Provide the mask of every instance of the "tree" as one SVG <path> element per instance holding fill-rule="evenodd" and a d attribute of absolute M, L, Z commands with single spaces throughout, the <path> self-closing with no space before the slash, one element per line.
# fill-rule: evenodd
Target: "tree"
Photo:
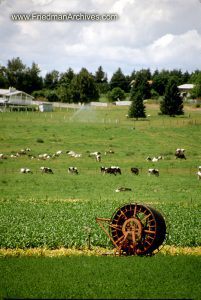
<path fill-rule="evenodd" d="M 71 98 L 70 91 L 71 83 L 74 77 L 76 76 L 74 72 L 70 67 L 66 72 L 62 73 L 61 73 L 58 84 L 57 93 L 59 98 L 61 102 L 71 102 Z"/>
<path fill-rule="evenodd" d="M 135 79 L 133 84 L 132 85 L 132 94 L 139 92 L 142 99 L 143 100 L 147 99 L 151 97 L 151 92 L 150 84 L 148 82 L 147 76 L 145 76 L 144 72 L 138 72 Z"/>
<path fill-rule="evenodd" d="M 14 58 L 10 60 L 8 60 L 7 67 L 8 71 L 13 72 L 15 75 L 17 72 L 21 72 L 25 70 L 26 68 L 26 66 L 24 65 L 19 57 L 15 58 Z"/>
<path fill-rule="evenodd" d="M 170 78 L 166 87 L 165 92 L 164 98 L 161 102 L 160 105 L 160 109 L 162 114 L 171 116 L 180 115 L 184 114 L 183 109 L 183 101 L 179 93 L 176 82 L 175 82 L 174 78 Z"/>
<path fill-rule="evenodd" d="M 197 69 L 197 70 L 194 71 L 190 76 L 189 82 L 191 83 L 195 83 L 200 76 L 201 72 L 201 71 Z"/>
<path fill-rule="evenodd" d="M 109 100 L 109 101 L 113 102 L 111 101 L 115 101 L 124 100 L 126 98 L 126 94 L 125 93 L 121 88 L 117 87 L 115 88 L 111 91 L 108 92 L 107 96 Z"/>
<path fill-rule="evenodd" d="M 32 93 L 34 91 L 41 90 L 43 87 L 43 81 L 42 77 L 39 76 L 40 72 L 40 68 L 38 66 L 35 62 L 33 62 L 31 68 L 28 68 L 25 74 L 25 77 L 27 81 L 23 89 L 21 90 L 28 92 L 28 93 Z"/>
<path fill-rule="evenodd" d="M 113 74 L 111 79 L 110 82 L 110 89 L 112 90 L 113 88 L 118 87 L 125 91 L 126 92 L 130 91 L 129 90 L 129 85 L 127 80 L 125 76 L 122 72 L 120 68 L 118 68 L 118 70 Z"/>
<path fill-rule="evenodd" d="M 0 87 L 3 88 L 8 88 L 8 83 L 7 72 L 6 67 L 0 65 Z"/>
<path fill-rule="evenodd" d="M 160 73 L 158 70 L 156 70 L 153 75 L 153 82 L 152 87 L 160 96 L 164 95 L 165 91 L 165 88 L 167 84 L 169 76 L 169 72 L 164 70 L 163 69 Z"/>
<path fill-rule="evenodd" d="M 97 87 L 99 91 L 99 93 L 106 93 L 109 89 L 108 81 L 107 79 L 107 75 L 103 70 L 102 66 L 99 66 L 98 70 L 96 72 L 94 77 Z"/>
<path fill-rule="evenodd" d="M 141 69 L 141 70 L 136 72 L 135 77 L 141 76 L 142 77 L 147 81 L 151 80 L 151 73 L 150 69 Z"/>
<path fill-rule="evenodd" d="M 75 75 L 74 71 L 70 68 L 66 71 L 67 72 L 61 73 L 59 80 L 59 85 L 63 85 L 61 86 L 68 88 L 71 82 Z"/>
<path fill-rule="evenodd" d="M 181 70 L 174 69 L 172 70 L 171 70 L 169 74 L 170 74 L 170 77 L 173 77 L 177 85 L 177 86 L 182 84 L 185 83 L 187 83 L 183 81 L 183 75 Z"/>
<path fill-rule="evenodd" d="M 55 70 L 54 70 L 51 72 L 46 74 L 45 78 L 44 79 L 44 87 L 48 89 L 55 89 L 57 87 L 59 79 L 59 72 Z"/>
<path fill-rule="evenodd" d="M 24 74 L 26 70 L 26 66 L 24 65 L 19 57 L 18 57 L 10 60 L 8 60 L 7 67 L 7 75 L 9 86 L 15 87 L 17 89 L 21 89 L 22 83 L 24 79 Z"/>
<path fill-rule="evenodd" d="M 50 102 L 55 102 L 59 101 L 59 100 L 56 90 L 46 90 L 45 92 L 45 96 L 48 100 Z"/>
<path fill-rule="evenodd" d="M 107 82 L 107 76 L 105 72 L 103 70 L 102 66 L 99 66 L 99 67 L 95 74 L 95 82 L 99 84 L 99 83 L 103 83 Z"/>
<path fill-rule="evenodd" d="M 131 106 L 130 106 L 128 114 L 130 118 L 136 118 L 138 121 L 138 118 L 145 118 L 146 116 L 145 111 L 145 107 L 143 101 L 143 96 L 139 89 L 136 93 L 135 89 L 132 89 L 131 92 L 131 96 L 130 98 L 132 102 L 131 101 Z"/>
<path fill-rule="evenodd" d="M 201 72 L 199 72 L 196 76 L 194 84 L 195 84 L 194 88 L 192 89 L 191 94 L 192 98 L 196 99 L 197 98 L 201 98 Z"/>
<path fill-rule="evenodd" d="M 78 75 L 77 75 L 72 79 L 70 87 L 70 92 L 71 102 L 75 102 L 88 103 L 92 101 L 97 101 L 99 98 L 99 94 L 93 75 L 88 72 L 87 69 L 83 68 Z"/>

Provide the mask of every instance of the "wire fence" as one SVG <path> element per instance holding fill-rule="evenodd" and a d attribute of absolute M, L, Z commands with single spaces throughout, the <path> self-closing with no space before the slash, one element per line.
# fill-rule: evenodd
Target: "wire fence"
<path fill-rule="evenodd" d="M 124 116 L 113 118 L 102 116 L 96 116 L 95 111 L 80 112 L 75 108 L 67 108 L 67 113 L 64 112 L 60 115 L 56 114 L 53 112 L 33 112 L 29 111 L 23 112 L 25 111 L 19 112 L 12 112 L 13 116 L 16 121 L 24 119 L 24 121 L 28 120 L 29 121 L 34 121 L 38 119 L 49 121 L 57 121 L 67 123 L 93 124 L 118 125 L 122 125 L 130 126 L 134 129 L 143 127 L 150 128 L 159 126 L 161 128 L 165 128 L 169 127 L 180 128 L 186 126 L 197 126 L 201 125 L 201 119 L 199 115 L 192 117 L 190 115 L 182 118 L 162 118 L 154 116 L 143 119 L 135 120 L 137 119 L 131 119 L 126 116 Z M 3 121 L 7 119 L 7 117 L 4 113 L 0 113 L 0 120 Z"/>
<path fill-rule="evenodd" d="M 132 174 L 131 169 L 132 165 L 131 167 L 120 167 L 121 171 L 121 174 L 117 174 L 116 176 L 127 175 L 131 174 L 134 178 L 137 176 L 144 175 L 148 174 L 148 170 L 151 168 L 159 169 L 160 175 L 170 175 L 172 174 L 180 176 L 181 175 L 185 176 L 190 175 L 195 175 L 198 171 L 197 167 L 187 167 L 183 168 L 169 167 L 157 167 L 157 165 L 152 165 L 149 167 L 140 167 L 139 170 L 139 175 Z M 16 174 L 20 174 L 20 169 L 25 167 L 30 169 L 33 173 L 34 174 L 49 175 L 53 175 L 51 174 L 47 174 L 43 173 L 40 169 L 40 166 L 29 167 L 29 163 L 26 163 L 26 167 L 24 163 L 21 168 L 7 167 L 2 167 L 0 168 L 0 172 L 2 175 L 9 174 L 7 175 Z M 103 176 L 115 176 L 112 174 L 105 174 L 101 172 L 101 166 L 97 166 L 93 167 L 78 167 L 78 171 L 80 175 L 85 175 L 83 174 L 89 175 L 100 174 Z M 51 168 L 55 175 L 56 174 L 64 174 L 73 175 L 68 173 L 68 168 L 72 166 L 76 167 L 78 165 L 75 163 L 71 163 L 66 162 L 66 167 Z M 46 163 L 41 163 L 41 166 L 49 166 L 52 164 L 50 163 L 44 162 Z M 105 166 L 110 168 L 110 165 Z"/>

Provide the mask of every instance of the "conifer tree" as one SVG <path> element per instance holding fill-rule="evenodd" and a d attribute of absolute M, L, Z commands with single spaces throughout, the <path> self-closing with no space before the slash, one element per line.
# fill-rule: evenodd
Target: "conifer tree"
<path fill-rule="evenodd" d="M 160 105 L 160 109 L 162 114 L 171 116 L 180 115 L 184 114 L 183 109 L 183 101 L 179 93 L 176 82 L 175 82 L 174 78 L 170 78 L 168 81 L 165 91 L 164 98 L 161 102 Z"/>
<path fill-rule="evenodd" d="M 145 118 L 146 116 L 145 111 L 145 107 L 143 101 L 143 96 L 139 89 L 136 93 L 135 89 L 132 89 L 131 91 L 131 95 L 130 99 L 132 102 L 130 107 L 129 110 L 128 114 L 130 118 L 136 118 L 138 121 L 138 118 Z"/>

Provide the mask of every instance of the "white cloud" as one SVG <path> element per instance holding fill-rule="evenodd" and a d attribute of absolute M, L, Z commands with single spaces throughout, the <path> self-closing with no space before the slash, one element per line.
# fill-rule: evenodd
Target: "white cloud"
<path fill-rule="evenodd" d="M 201 25 L 200 21 L 201 11 L 201 3 L 197 0 L 84 0 L 36 0 L 28 1 L 6 0 L 1 3 L 0 20 L 0 38 L 2 42 L 0 57 L 0 61 L 6 63 L 8 59 L 18 56 L 29 66 L 33 60 L 40 65 L 43 72 L 55 69 L 63 71 L 69 67 L 77 70 L 84 66 L 94 72 L 99 65 L 103 65 L 106 72 L 113 72 L 120 66 L 124 72 L 129 73 L 134 69 L 145 67 L 156 68 L 179 68 L 192 70 L 201 67 L 200 55 L 201 49 Z M 115 13 L 119 13 L 119 20 L 114 22 L 12 22 L 9 16 L 15 12 L 31 12 L 33 11 L 44 13 L 55 12 Z"/>

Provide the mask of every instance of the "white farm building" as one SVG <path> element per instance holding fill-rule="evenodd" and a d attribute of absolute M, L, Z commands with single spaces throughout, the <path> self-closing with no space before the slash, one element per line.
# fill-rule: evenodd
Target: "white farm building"
<path fill-rule="evenodd" d="M 0 104 L 3 105 L 7 105 L 5 104 L 12 105 L 31 105 L 34 98 L 34 97 L 22 91 L 19 91 L 12 87 L 8 88 L 10 89 L 0 89 Z"/>
<path fill-rule="evenodd" d="M 195 85 L 193 84 L 181 84 L 183 85 L 179 85 L 178 88 L 180 92 L 180 95 L 184 97 L 190 97 L 190 94 Z"/>

